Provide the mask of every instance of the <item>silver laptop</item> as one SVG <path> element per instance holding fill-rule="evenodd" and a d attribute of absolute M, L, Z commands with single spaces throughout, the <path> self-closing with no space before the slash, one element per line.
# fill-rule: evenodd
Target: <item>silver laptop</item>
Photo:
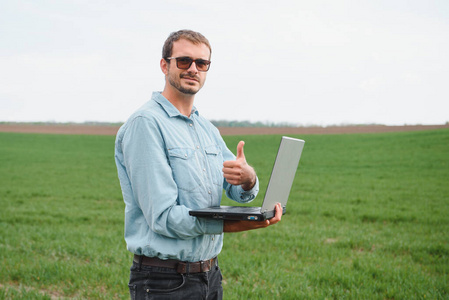
<path fill-rule="evenodd" d="M 207 208 L 192 210 L 188 214 L 198 217 L 231 220 L 239 220 L 262 221 L 274 217 L 275 213 L 275 207 L 276 203 L 281 203 L 285 215 L 287 202 L 305 142 L 302 140 L 283 136 L 281 141 L 273 168 L 264 199 L 262 207 L 228 206 L 211 207 Z"/>

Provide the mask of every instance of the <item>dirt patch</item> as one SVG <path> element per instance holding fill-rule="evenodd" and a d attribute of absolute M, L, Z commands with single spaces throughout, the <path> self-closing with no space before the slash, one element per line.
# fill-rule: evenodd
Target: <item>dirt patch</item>
<path fill-rule="evenodd" d="M 68 124 L 40 124 L 18 123 L 8 123 L 6 124 L 0 124 L 0 132 L 7 132 L 30 133 L 59 134 L 67 134 L 90 135 L 116 135 L 116 134 L 120 126 L 94 125 Z"/>
<path fill-rule="evenodd" d="M 415 125 L 395 126 L 373 125 L 347 126 L 315 127 L 223 127 L 219 128 L 222 135 L 263 135 L 267 134 L 280 135 L 337 134 L 364 133 L 396 132 L 405 131 L 419 131 L 446 128 L 449 128 L 449 124 L 443 125 Z M 0 125 L 0 132 L 38 133 L 51 134 L 108 135 L 116 135 L 120 126 L 96 125 L 72 124 L 40 124 L 18 123 L 6 123 Z"/>

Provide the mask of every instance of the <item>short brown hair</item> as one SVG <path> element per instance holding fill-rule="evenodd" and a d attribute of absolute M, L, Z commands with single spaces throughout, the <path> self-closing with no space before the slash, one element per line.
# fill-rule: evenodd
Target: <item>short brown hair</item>
<path fill-rule="evenodd" d="M 199 44 L 203 43 L 204 44 L 209 48 L 211 54 L 211 51 L 212 53 L 211 47 L 209 42 L 201 33 L 190 30 L 180 30 L 176 32 L 172 32 L 167 39 L 164 44 L 162 52 L 162 56 L 165 60 L 169 57 L 171 57 L 172 53 L 173 43 L 181 39 L 185 39 L 193 43 L 194 44 Z"/>

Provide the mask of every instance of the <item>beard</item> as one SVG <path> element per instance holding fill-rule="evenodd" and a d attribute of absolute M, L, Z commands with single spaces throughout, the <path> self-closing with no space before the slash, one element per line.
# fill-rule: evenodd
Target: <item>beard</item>
<path fill-rule="evenodd" d="M 194 75 L 184 74 L 173 74 L 169 73 L 167 77 L 168 80 L 171 86 L 172 86 L 180 92 L 184 94 L 190 95 L 194 95 L 201 89 L 202 85 L 199 78 L 198 77 Z M 194 85 L 188 86 L 183 86 L 181 82 L 181 79 L 185 77 L 190 78 L 194 78 L 198 81 L 199 85 L 199 86 Z M 175 77 L 178 76 L 180 77 Z"/>

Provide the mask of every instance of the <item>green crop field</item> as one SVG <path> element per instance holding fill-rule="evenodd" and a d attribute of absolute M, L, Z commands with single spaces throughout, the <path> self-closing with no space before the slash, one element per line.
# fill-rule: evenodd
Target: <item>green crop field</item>
<path fill-rule="evenodd" d="M 427 131 L 373 134 L 311 135 L 294 136 L 304 139 L 306 143 L 285 216 L 280 223 L 266 229 L 226 235 L 224 248 L 219 258 L 223 276 L 225 299 L 449 299 L 449 129 Z M 114 163 L 114 136 L 92 136 L 0 133 L 0 299 L 129 299 L 127 284 L 131 259 L 123 239 L 124 206 Z M 228 147 L 234 151 L 239 140 L 246 140 L 245 151 L 248 162 L 255 167 L 261 181 L 261 192 L 254 205 L 261 204 L 280 139 L 277 135 L 256 136 L 225 136 Z"/>

